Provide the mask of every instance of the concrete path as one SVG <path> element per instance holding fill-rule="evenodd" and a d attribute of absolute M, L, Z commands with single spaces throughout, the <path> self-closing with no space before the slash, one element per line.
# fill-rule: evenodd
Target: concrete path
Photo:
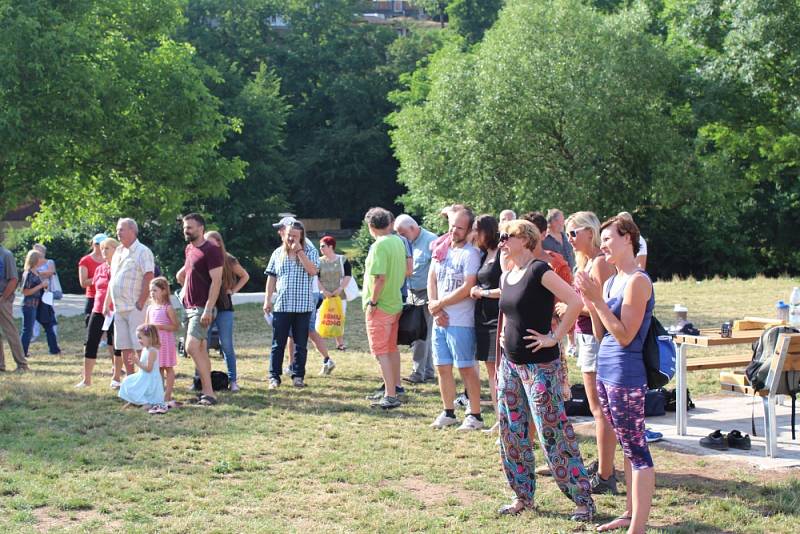
<path fill-rule="evenodd" d="M 65 294 L 63 298 L 55 302 L 55 307 L 56 315 L 67 317 L 79 316 L 83 314 L 85 299 L 84 295 Z M 264 297 L 264 292 L 258 292 L 256 293 L 239 293 L 233 296 L 233 303 L 236 305 L 246 303 L 263 303 Z M 21 307 L 22 297 L 18 294 L 15 300 L 15 304 L 13 313 L 14 317 L 21 318 Z M 173 306 L 178 304 L 177 299 L 173 298 Z"/>
<path fill-rule="evenodd" d="M 765 446 L 763 416 L 764 411 L 761 399 L 732 394 L 721 394 L 717 396 L 710 396 L 693 399 L 697 408 L 688 411 L 687 436 L 677 436 L 675 424 L 675 412 L 669 412 L 664 416 L 647 418 L 647 427 L 664 434 L 664 440 L 651 446 L 663 446 L 675 451 L 701 456 L 713 456 L 717 458 L 743 463 L 762 469 L 791 468 L 800 468 L 800 413 L 797 417 L 797 441 L 791 440 L 791 400 L 787 398 L 785 404 L 777 406 L 778 446 L 778 458 L 769 458 L 765 457 Z M 705 448 L 699 445 L 699 440 L 718 429 L 724 434 L 736 428 L 743 434 L 751 434 L 751 412 L 754 406 L 757 437 L 751 435 L 752 449 L 748 451 L 733 449 L 719 451 Z M 594 431 L 591 418 L 575 417 L 576 428 L 583 434 Z"/>

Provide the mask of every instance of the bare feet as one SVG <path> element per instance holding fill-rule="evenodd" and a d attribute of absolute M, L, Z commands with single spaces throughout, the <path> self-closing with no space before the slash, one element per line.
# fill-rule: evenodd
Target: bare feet
<path fill-rule="evenodd" d="M 632 517 L 626 513 L 609 522 L 604 524 L 597 527 L 597 532 L 604 532 L 619 529 L 628 528 L 632 521 Z"/>
<path fill-rule="evenodd" d="M 503 515 L 517 515 L 524 511 L 527 507 L 524 502 L 519 499 L 515 499 L 512 504 L 503 506 L 498 510 L 498 514 Z"/>

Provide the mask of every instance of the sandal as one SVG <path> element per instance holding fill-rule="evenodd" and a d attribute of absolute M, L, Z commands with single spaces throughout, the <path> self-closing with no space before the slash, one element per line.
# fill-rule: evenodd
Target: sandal
<path fill-rule="evenodd" d="M 621 515 L 609 522 L 604 524 L 597 527 L 597 532 L 603 532 L 620 529 L 627 528 L 629 527 L 632 521 L 632 516 L 628 515 Z M 623 525 L 622 524 L 611 527 L 610 525 L 617 522 L 628 522 Z"/>
<path fill-rule="evenodd" d="M 500 515 L 518 515 L 528 508 L 533 508 L 532 505 L 526 505 L 519 499 L 515 499 L 511 504 L 502 506 L 497 512 Z"/>
<path fill-rule="evenodd" d="M 216 398 L 212 396 L 206 395 L 202 395 L 199 400 L 197 404 L 204 406 L 212 406 L 217 404 L 218 402 Z"/>
<path fill-rule="evenodd" d="M 342 344 L 337 346 L 337 350 L 342 351 L 346 351 L 347 349 L 346 345 Z"/>
<path fill-rule="evenodd" d="M 570 519 L 576 522 L 588 523 L 592 521 L 595 511 L 595 507 L 592 505 L 584 505 L 585 509 L 581 511 L 577 511 L 573 513 Z"/>

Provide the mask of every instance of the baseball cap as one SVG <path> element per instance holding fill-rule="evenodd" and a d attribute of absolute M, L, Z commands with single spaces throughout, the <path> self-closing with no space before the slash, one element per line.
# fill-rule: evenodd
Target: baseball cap
<path fill-rule="evenodd" d="M 95 244 L 99 244 L 101 243 L 109 237 L 104 233 L 97 233 L 92 239 L 92 243 Z"/>
<path fill-rule="evenodd" d="M 292 225 L 298 222 L 294 217 L 288 216 L 287 217 L 283 217 L 279 222 L 272 225 L 274 228 L 278 228 Z"/>

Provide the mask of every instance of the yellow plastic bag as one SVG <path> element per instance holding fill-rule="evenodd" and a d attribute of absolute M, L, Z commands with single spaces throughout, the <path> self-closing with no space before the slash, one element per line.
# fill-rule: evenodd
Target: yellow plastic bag
<path fill-rule="evenodd" d="M 316 329 L 320 336 L 327 338 L 332 338 L 342 336 L 344 332 L 344 324 L 345 318 L 343 312 L 342 299 L 337 296 L 324 299 L 318 311 L 316 325 Z"/>

